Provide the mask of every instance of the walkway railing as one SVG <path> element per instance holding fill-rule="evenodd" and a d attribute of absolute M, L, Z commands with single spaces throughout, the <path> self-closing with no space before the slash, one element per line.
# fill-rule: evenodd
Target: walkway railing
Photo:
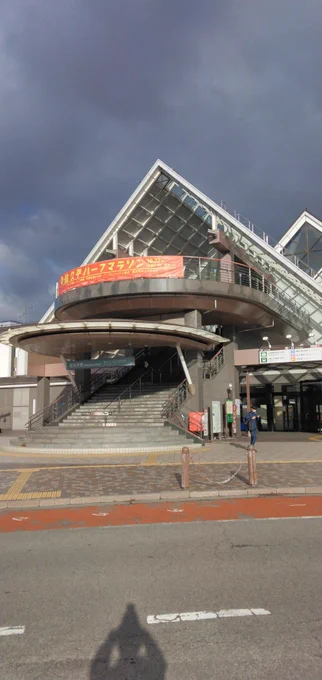
<path fill-rule="evenodd" d="M 274 300 L 280 313 L 293 319 L 298 318 L 303 322 L 310 325 L 310 316 L 304 312 L 293 300 L 287 293 L 281 293 L 273 281 L 273 279 L 269 274 L 265 275 L 255 268 L 242 264 L 227 261 L 222 259 L 190 257 L 184 256 L 184 278 L 191 279 L 203 279 L 235 284 L 262 292 L 270 298 Z"/>
<path fill-rule="evenodd" d="M 222 200 L 220 203 L 222 209 L 234 217 L 239 222 L 250 231 L 257 236 L 267 244 L 276 250 L 277 253 L 283 256 L 313 278 L 317 275 L 317 271 L 308 266 L 304 261 L 289 253 L 286 248 L 283 248 L 280 243 L 258 227 L 246 217 L 237 211 L 231 208 Z"/>

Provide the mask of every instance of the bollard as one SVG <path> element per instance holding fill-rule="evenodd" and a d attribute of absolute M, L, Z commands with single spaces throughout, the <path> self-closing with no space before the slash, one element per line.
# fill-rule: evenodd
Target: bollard
<path fill-rule="evenodd" d="M 190 480 L 190 451 L 188 447 L 183 447 L 182 449 L 181 460 L 181 485 L 182 489 L 187 489 L 189 488 Z"/>
<path fill-rule="evenodd" d="M 249 446 L 247 455 L 248 461 L 248 471 L 249 485 L 252 487 L 256 486 L 257 482 L 257 474 L 256 457 L 256 453 L 254 448 Z"/>

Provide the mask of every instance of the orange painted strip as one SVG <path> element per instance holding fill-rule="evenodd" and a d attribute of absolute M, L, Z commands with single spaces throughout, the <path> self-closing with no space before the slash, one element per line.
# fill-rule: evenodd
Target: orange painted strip
<path fill-rule="evenodd" d="M 322 516 L 322 496 L 298 496 L 291 497 L 242 498 L 238 499 L 198 502 L 169 503 L 165 502 L 151 504 L 96 506 L 84 507 L 30 510 L 26 509 L 19 511 L 9 510 L 0 512 L 0 532 L 31 531 L 92 527 L 192 522 L 199 521 L 211 521 L 257 519 L 269 518 L 314 517 Z"/>

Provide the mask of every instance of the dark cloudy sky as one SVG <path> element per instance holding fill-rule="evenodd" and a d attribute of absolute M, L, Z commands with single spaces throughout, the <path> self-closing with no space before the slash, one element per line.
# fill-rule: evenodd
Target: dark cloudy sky
<path fill-rule="evenodd" d="M 53 300 L 53 286 L 61 272 L 81 262 L 154 161 L 159 157 L 215 200 L 222 199 L 246 215 L 273 236 L 278 237 L 305 207 L 322 218 L 321 166 L 322 138 L 322 39 L 322 0 L 107 0 L 0 0 L 0 282 L 0 319 L 16 318 L 26 304 L 36 305 L 28 320 L 39 317 Z"/>

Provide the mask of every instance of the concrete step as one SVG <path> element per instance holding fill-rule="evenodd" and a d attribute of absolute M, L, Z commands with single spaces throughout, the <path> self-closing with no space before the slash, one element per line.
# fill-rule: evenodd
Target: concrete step
<path fill-rule="evenodd" d="M 88 402 L 79 406 L 79 409 L 90 408 L 94 408 L 98 405 L 101 404 L 105 406 L 109 403 L 135 404 L 145 404 L 149 403 L 156 404 L 163 403 L 168 399 L 166 398 L 150 397 L 152 398 L 140 398 L 126 399 L 120 398 L 122 399 L 105 399 L 107 400 L 98 399 L 94 401 Z"/>
<path fill-rule="evenodd" d="M 121 436 L 125 438 L 141 437 L 142 435 L 151 438 L 150 432 L 146 433 L 146 428 L 142 428 L 139 430 L 129 429 L 125 433 L 123 428 L 117 427 L 112 427 L 108 428 L 101 428 L 100 430 L 82 429 L 77 431 L 77 437 L 94 438 L 99 438 L 106 437 L 115 438 Z M 47 433 L 43 431 L 27 435 L 35 439 L 40 439 L 45 438 L 52 439 L 56 439 L 57 437 L 75 439 L 75 433 L 72 428 L 67 430 L 60 430 L 56 433 Z M 176 436 L 177 436 L 178 431 L 167 428 L 153 428 L 153 438 L 167 438 L 171 436 L 174 431 Z"/>
<path fill-rule="evenodd" d="M 164 425 L 164 420 L 147 420 L 144 424 L 140 421 L 134 420 L 106 420 L 107 427 L 113 427 L 112 423 L 116 423 L 119 427 L 127 428 L 125 427 L 131 427 L 135 425 L 141 425 L 141 427 L 155 427 L 159 425 Z M 63 430 L 67 427 L 69 427 L 80 430 L 82 427 L 86 428 L 99 427 L 99 423 L 96 422 L 84 424 L 83 421 L 80 423 L 75 423 L 71 422 L 65 423 L 59 423 L 59 429 Z M 105 421 L 101 423 L 100 427 L 103 428 L 105 427 Z"/>
<path fill-rule="evenodd" d="M 105 407 L 107 408 L 100 407 L 89 409 L 84 409 L 75 411 L 66 417 L 70 417 L 77 414 L 83 417 L 87 416 L 93 416 L 96 414 L 104 414 L 108 412 L 117 411 L 125 411 L 128 413 L 146 413 L 147 411 L 152 412 L 158 412 L 162 409 L 162 405 L 153 405 L 149 404 L 148 406 L 142 405 L 124 405 L 119 408 L 114 405 Z"/>
<path fill-rule="evenodd" d="M 62 429 L 58 427 L 46 427 L 37 429 L 37 430 L 26 432 L 26 436 L 41 436 L 44 432 L 46 435 L 59 436 L 61 432 L 66 433 L 70 432 L 75 437 L 75 426 L 65 427 Z M 124 433 L 123 425 L 114 427 L 107 426 L 107 428 L 100 426 L 94 424 L 92 428 L 87 426 L 78 428 L 79 432 L 90 430 L 91 435 L 96 433 L 100 434 L 106 430 L 109 432 L 120 431 Z M 168 432 L 170 428 L 165 426 L 164 422 L 153 426 L 153 431 L 156 433 Z M 136 423 L 131 426 L 131 433 L 139 433 L 143 431 L 146 425 Z"/>
<path fill-rule="evenodd" d="M 80 425 L 82 422 L 86 423 L 98 421 L 97 422 L 103 423 L 107 420 L 120 420 L 124 421 L 131 420 L 143 423 L 147 420 L 162 420 L 161 413 L 159 412 L 152 414 L 124 414 L 117 412 L 115 413 L 105 414 L 92 416 L 78 417 L 70 418 L 66 419 L 63 423 L 74 423 L 78 422 Z"/>

